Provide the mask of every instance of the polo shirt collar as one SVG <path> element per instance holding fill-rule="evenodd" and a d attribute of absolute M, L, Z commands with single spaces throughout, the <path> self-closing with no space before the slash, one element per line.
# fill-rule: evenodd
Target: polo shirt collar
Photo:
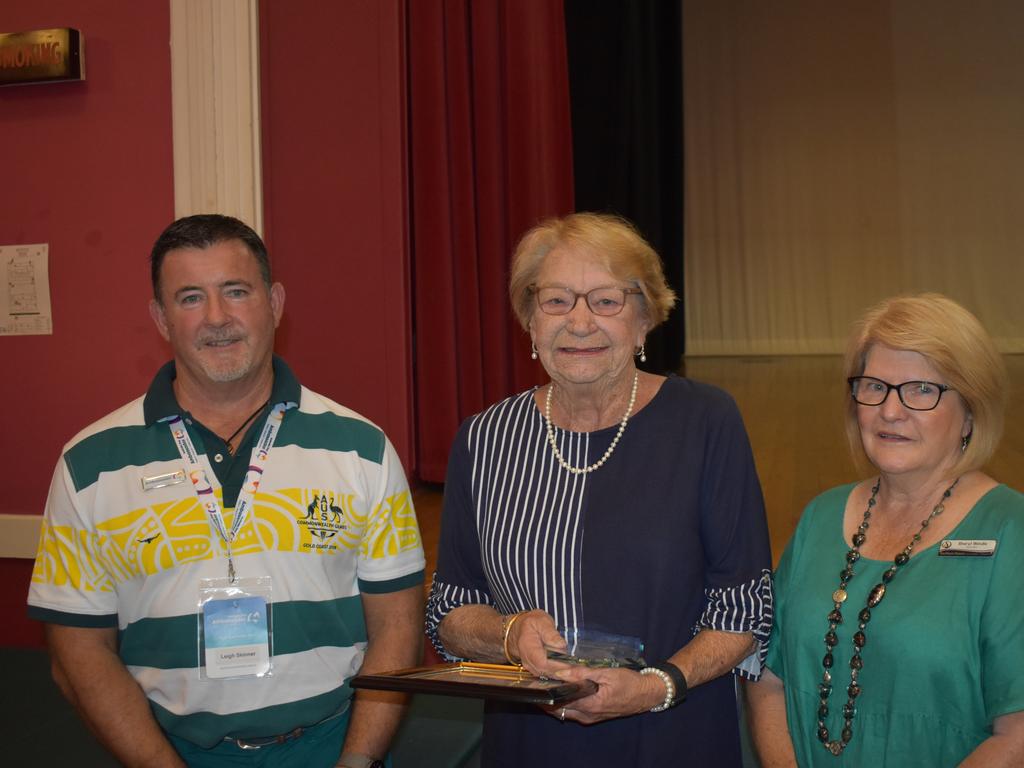
<path fill-rule="evenodd" d="M 176 363 L 172 360 L 163 365 L 156 374 L 146 394 L 143 405 L 145 425 L 149 426 L 168 417 L 182 414 L 183 410 L 177 401 L 173 389 L 173 381 L 176 376 Z M 272 361 L 274 378 L 270 400 L 271 404 L 285 402 L 299 404 L 301 395 L 301 385 L 290 368 L 284 360 L 275 355 Z"/>

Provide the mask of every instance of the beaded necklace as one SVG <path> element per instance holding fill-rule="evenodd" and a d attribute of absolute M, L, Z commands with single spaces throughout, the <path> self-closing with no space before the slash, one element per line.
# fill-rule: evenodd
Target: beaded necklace
<path fill-rule="evenodd" d="M 828 703 L 832 689 L 832 678 L 830 670 L 833 665 L 832 651 L 838 640 L 836 629 L 843 620 L 841 606 L 847 599 L 846 587 L 854 576 L 853 566 L 860 558 L 860 550 L 865 541 L 871 515 L 881 483 L 880 476 L 872 490 L 862 521 L 852 539 L 853 546 L 845 555 L 847 566 L 840 574 L 840 586 L 832 594 L 834 607 L 827 617 L 829 629 L 825 636 L 825 654 L 822 662 L 824 670 L 822 681 L 819 687 L 820 704 L 818 709 L 817 736 L 827 751 L 836 756 L 840 755 L 852 738 L 852 724 L 856 711 L 856 699 L 862 692 L 858 682 L 859 673 L 863 667 L 861 652 L 866 642 L 865 629 L 871 618 L 871 610 L 881 604 L 886 592 L 886 587 L 909 560 L 912 551 L 931 522 L 944 511 L 944 504 L 958 483 L 959 477 L 949 486 L 908 544 L 894 559 L 894 564 L 883 573 L 881 582 L 875 585 L 869 593 L 865 606 L 858 615 L 858 630 L 853 636 L 853 655 L 849 663 L 851 680 L 847 689 L 848 701 L 843 707 L 844 726 L 838 740 L 832 740 L 824 719 L 829 715 Z"/>
<path fill-rule="evenodd" d="M 546 395 L 544 415 L 546 426 L 547 438 L 557 460 L 564 469 L 574 474 L 587 474 L 601 467 L 610 457 L 618 443 L 625 429 L 634 406 L 638 387 L 638 372 L 635 372 L 628 405 L 617 432 L 608 448 L 600 459 L 591 465 L 584 467 L 577 467 L 570 464 L 563 457 L 557 445 L 550 416 L 551 410 L 552 393 L 554 388 L 554 382 L 550 384 Z"/>

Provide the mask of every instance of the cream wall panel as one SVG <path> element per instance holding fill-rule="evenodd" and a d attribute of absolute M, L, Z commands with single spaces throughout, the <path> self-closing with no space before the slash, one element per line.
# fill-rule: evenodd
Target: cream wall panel
<path fill-rule="evenodd" d="M 897 293 L 939 291 L 957 299 L 978 315 L 1005 352 L 1024 352 L 1024 304 L 1014 296 L 1024 282 L 1024 261 L 1017 253 L 1024 238 L 1024 99 L 1024 49 L 1016 38 L 1024 25 L 1024 4 L 1002 0 L 967 5 L 956 0 L 886 0 L 824 6 L 816 0 L 788 0 L 784 3 L 684 0 L 685 196 L 685 312 L 689 355 L 834 353 L 842 350 L 852 322 L 871 304 Z"/>
<path fill-rule="evenodd" d="M 175 216 L 212 212 L 237 216 L 261 232 L 263 224 L 260 149 L 258 30 L 258 0 L 170 0 L 175 194 Z"/>

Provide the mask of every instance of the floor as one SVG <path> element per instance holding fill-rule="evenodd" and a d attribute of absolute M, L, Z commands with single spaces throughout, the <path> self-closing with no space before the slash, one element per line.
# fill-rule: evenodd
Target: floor
<path fill-rule="evenodd" d="M 92 736 L 50 679 L 48 658 L 42 649 L 4 648 L 0 650 L 0 673 L 3 677 L 5 691 L 20 691 L 24 694 L 0 696 L 0 740 L 4 744 L 0 764 L 11 766 L 74 766 L 78 768 L 116 768 L 119 764 Z M 415 696 L 409 712 L 393 744 L 391 753 L 394 768 L 479 768 L 477 749 L 482 725 L 482 704 L 478 700 L 436 696 Z"/>

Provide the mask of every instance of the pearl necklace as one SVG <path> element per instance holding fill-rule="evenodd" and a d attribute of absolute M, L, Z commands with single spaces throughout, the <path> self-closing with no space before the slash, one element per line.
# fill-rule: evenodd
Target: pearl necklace
<path fill-rule="evenodd" d="M 577 467 L 569 464 L 562 455 L 557 445 L 551 420 L 551 405 L 554 382 L 550 384 L 546 395 L 544 415 L 548 441 L 560 465 L 566 470 L 574 474 L 587 474 L 599 468 L 608 460 L 618 443 L 627 425 L 636 400 L 638 385 L 638 372 L 635 372 L 628 405 L 617 432 L 608 448 L 600 459 L 591 465 L 584 467 Z"/>
<path fill-rule="evenodd" d="M 838 642 L 836 628 L 843 620 L 841 608 L 848 596 L 845 588 L 854 575 L 853 566 L 860 558 L 860 550 L 866 539 L 866 534 L 881 482 L 880 477 L 871 490 L 871 495 L 861 523 L 852 538 L 853 547 L 845 555 L 846 566 L 840 575 L 840 586 L 832 594 L 834 607 L 827 617 L 829 629 L 825 636 L 824 674 L 818 691 L 820 700 L 817 715 L 817 737 L 827 751 L 838 757 L 852 738 L 852 723 L 857 710 L 856 699 L 863 692 L 857 679 L 863 667 L 862 650 L 866 642 L 865 630 L 871 618 L 871 610 L 881 603 L 886 593 L 886 587 L 909 560 L 912 551 L 931 521 L 944 512 L 944 504 L 958 483 L 959 478 L 948 487 L 927 518 L 923 520 L 907 546 L 897 554 L 892 565 L 882 574 L 882 581 L 875 585 L 869 593 L 865 606 L 858 615 L 858 630 L 853 636 L 853 654 L 849 663 L 851 681 L 847 689 L 848 700 L 842 710 L 844 726 L 838 740 L 831 739 L 825 720 L 829 713 L 828 703 L 832 689 L 833 648 Z"/>

